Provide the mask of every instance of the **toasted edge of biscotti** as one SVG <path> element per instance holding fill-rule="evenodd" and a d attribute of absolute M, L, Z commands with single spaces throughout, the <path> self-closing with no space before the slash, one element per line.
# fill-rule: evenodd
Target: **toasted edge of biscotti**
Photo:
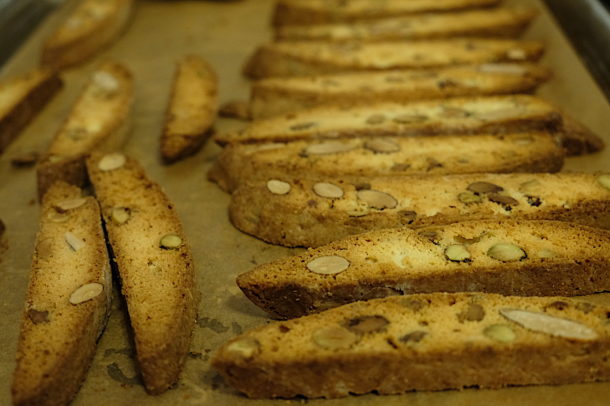
<path fill-rule="evenodd" d="M 174 206 L 158 184 L 149 179 L 144 170 L 135 160 L 120 153 L 104 154 L 95 151 L 87 160 L 88 174 L 101 207 L 108 237 L 122 282 L 122 290 L 127 303 L 138 363 L 147 392 L 153 394 L 163 393 L 177 382 L 190 346 L 196 315 L 199 296 L 196 286 L 191 250 Z"/>
<path fill-rule="evenodd" d="M 19 134 L 34 118 L 63 86 L 63 82 L 56 72 L 41 68 L 21 76 L 10 78 L 0 83 L 0 92 L 18 92 L 20 97 L 17 97 L 4 112 L 0 112 L 0 155 Z"/>
<path fill-rule="evenodd" d="M 200 57 L 195 55 L 187 55 L 178 62 L 172 88 L 172 92 L 167 110 L 165 124 L 160 143 L 161 155 L 165 163 L 171 163 L 197 152 L 205 141 L 215 120 L 218 107 L 218 82 L 217 75 L 209 64 Z"/>
<path fill-rule="evenodd" d="M 95 352 L 96 343 L 105 326 L 110 307 L 112 284 L 109 260 L 98 205 L 94 198 L 82 196 L 80 189 L 59 181 L 48 189 L 42 204 L 39 231 L 36 238 L 36 242 L 17 352 L 17 363 L 11 388 L 14 405 L 67 404 L 75 395 L 84 379 Z"/>
<path fill-rule="evenodd" d="M 49 186 L 59 180 L 82 187 L 87 184 L 85 160 L 90 152 L 97 149 L 106 150 L 113 150 L 122 145 L 129 132 L 130 122 L 129 118 L 134 96 L 134 86 L 132 73 L 123 65 L 115 62 L 106 62 L 96 69 L 59 129 L 47 150 L 38 163 L 37 172 L 38 196 L 42 197 Z"/>
<path fill-rule="evenodd" d="M 610 380 L 610 369 L 605 357 L 610 348 L 610 327 L 606 321 L 610 306 L 581 299 L 558 297 L 509 297 L 484 293 L 451 294 L 438 293 L 380 299 L 356 303 L 298 319 L 272 323 L 252 329 L 229 340 L 216 351 L 211 361 L 212 365 L 228 383 L 251 398 L 289 398 L 297 396 L 334 398 L 371 392 L 384 395 L 423 390 L 461 389 L 470 387 L 497 388 L 514 385 L 561 384 Z"/>
<path fill-rule="evenodd" d="M 55 69 L 63 69 L 81 63 L 97 54 L 100 50 L 114 42 L 126 28 L 130 19 L 134 0 L 108 0 L 104 2 L 93 0 L 85 0 L 75 7 L 69 16 L 43 44 L 42 51 L 41 64 Z"/>

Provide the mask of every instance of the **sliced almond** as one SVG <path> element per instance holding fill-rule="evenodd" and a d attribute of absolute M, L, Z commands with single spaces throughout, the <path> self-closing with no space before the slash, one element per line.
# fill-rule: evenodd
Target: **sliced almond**
<path fill-rule="evenodd" d="M 96 297 L 102 293 L 104 289 L 103 285 L 99 283 L 88 283 L 83 285 L 78 288 L 70 295 L 69 302 L 74 305 L 82 303 L 92 299 Z"/>
<path fill-rule="evenodd" d="M 291 188 L 291 186 L 289 183 L 274 179 L 270 179 L 266 184 L 267 188 L 271 193 L 279 195 L 284 195 L 290 192 Z"/>
<path fill-rule="evenodd" d="M 55 205 L 54 206 L 56 210 L 60 213 L 64 213 L 65 212 L 79 207 L 85 204 L 87 200 L 84 198 L 75 198 L 73 199 L 68 199 L 60 202 Z"/>
<path fill-rule="evenodd" d="M 129 219 L 131 215 L 131 212 L 129 208 L 125 207 L 113 207 L 111 213 L 111 217 L 114 223 L 119 225 L 122 224 L 126 223 Z"/>
<path fill-rule="evenodd" d="M 364 143 L 364 147 L 377 153 L 392 153 L 400 151 L 400 145 L 393 140 L 380 138 L 368 140 Z"/>
<path fill-rule="evenodd" d="M 66 232 L 64 236 L 66 242 L 70 247 L 73 251 L 77 252 L 78 251 L 86 245 L 86 243 L 81 239 L 70 232 Z"/>
<path fill-rule="evenodd" d="M 243 358 L 250 358 L 260 352 L 261 348 L 259 341 L 254 338 L 248 337 L 238 338 L 237 340 L 233 341 L 226 346 L 226 351 L 236 355 Z"/>
<path fill-rule="evenodd" d="M 160 247 L 164 249 L 175 249 L 179 248 L 182 244 L 182 238 L 175 234 L 165 234 L 160 240 Z"/>
<path fill-rule="evenodd" d="M 526 258 L 527 256 L 526 252 L 520 247 L 514 244 L 510 243 L 499 243 L 494 245 L 487 251 L 487 255 L 494 259 L 504 262 L 510 262 L 519 261 Z"/>
<path fill-rule="evenodd" d="M 520 65 L 514 64 L 509 64 L 491 63 L 489 64 L 484 64 L 479 66 L 478 71 L 484 73 L 494 73 L 516 75 L 522 75 L 527 72 L 527 69 Z"/>
<path fill-rule="evenodd" d="M 551 316 L 547 314 L 517 309 L 501 309 L 500 314 L 509 320 L 514 322 L 529 330 L 542 333 L 548 334 L 553 336 L 579 340 L 592 340 L 598 337 L 598 334 L 592 329 L 578 322 L 572 320 Z"/>
<path fill-rule="evenodd" d="M 350 262 L 344 258 L 340 256 L 325 256 L 319 257 L 311 261 L 307 264 L 307 268 L 312 272 L 319 274 L 326 275 L 332 275 L 340 273 L 346 270 L 350 266 Z"/>
<path fill-rule="evenodd" d="M 321 197 L 333 199 L 337 199 L 343 197 L 344 193 L 340 187 L 330 183 L 320 182 L 313 185 L 313 190 L 317 195 Z"/>
<path fill-rule="evenodd" d="M 604 175 L 600 175 L 597 179 L 598 183 L 603 187 L 609 190 L 610 190 L 610 175 L 606 175 L 608 174 Z"/>
<path fill-rule="evenodd" d="M 449 261 L 456 262 L 465 262 L 469 260 L 471 256 L 470 252 L 468 250 L 464 245 L 460 244 L 457 244 L 449 246 L 445 249 L 445 256 Z"/>
<path fill-rule="evenodd" d="M 369 207 L 380 210 L 386 209 L 392 209 L 397 207 L 398 203 L 396 199 L 391 195 L 387 193 L 375 190 L 361 190 L 357 192 L 357 197 L 358 199 L 367 203 Z"/>
<path fill-rule="evenodd" d="M 492 340 L 504 343 L 510 343 L 516 339 L 516 335 L 513 329 L 509 326 L 505 324 L 495 324 L 489 326 L 484 329 L 483 334 Z"/>
<path fill-rule="evenodd" d="M 303 151 L 303 155 L 307 156 L 314 155 L 322 155 L 340 153 L 347 152 L 353 150 L 357 148 L 357 144 L 351 142 L 330 141 L 326 142 L 315 144 L 309 146 Z"/>
<path fill-rule="evenodd" d="M 117 169 L 122 167 L 126 162 L 126 158 L 124 154 L 118 153 L 110 153 L 103 156 L 98 163 L 98 168 L 103 171 L 109 171 Z"/>
<path fill-rule="evenodd" d="M 312 338 L 315 344 L 322 348 L 331 350 L 344 349 L 348 348 L 357 342 L 358 338 L 357 335 L 344 328 L 337 326 L 326 326 L 328 327 L 323 327 L 317 330 L 312 334 Z"/>

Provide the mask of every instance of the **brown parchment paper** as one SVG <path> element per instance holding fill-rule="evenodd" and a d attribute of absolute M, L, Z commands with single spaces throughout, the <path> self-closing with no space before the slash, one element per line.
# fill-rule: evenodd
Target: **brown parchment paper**
<path fill-rule="evenodd" d="M 206 172 L 220 149 L 210 142 L 195 156 L 171 166 L 161 166 L 158 149 L 159 137 L 175 61 L 185 53 L 199 53 L 209 60 L 220 76 L 220 102 L 248 97 L 248 83 L 240 74 L 242 64 L 257 45 L 272 38 L 269 27 L 272 0 L 245 0 L 241 1 L 138 1 L 130 28 L 122 38 L 93 61 L 64 73 L 65 88 L 7 150 L 0 158 L 0 217 L 6 224 L 7 230 L 1 240 L 0 259 L 0 405 L 10 405 L 10 386 L 20 321 L 38 220 L 36 197 L 35 169 L 15 169 L 10 166 L 10 159 L 30 151 L 44 151 L 95 65 L 105 58 L 115 58 L 129 66 L 136 78 L 136 100 L 133 116 L 133 129 L 125 149 L 145 166 L 150 176 L 161 184 L 176 206 L 192 246 L 202 300 L 190 355 L 177 388 L 157 397 L 148 396 L 139 381 L 133 359 L 133 348 L 123 305 L 116 294 L 108 326 L 99 343 L 96 355 L 85 382 L 73 405 L 243 405 L 311 403 L 317 405 L 521 405 L 610 405 L 610 383 L 509 388 L 501 390 L 476 390 L 409 393 L 399 396 L 366 395 L 336 400 L 249 400 L 226 385 L 207 363 L 211 353 L 224 341 L 246 329 L 266 324 L 270 319 L 243 296 L 234 283 L 236 275 L 254 266 L 297 251 L 269 245 L 241 233 L 230 225 L 227 214 L 229 197 L 206 179 Z M 524 36 L 545 41 L 549 47 L 542 62 L 554 68 L 555 75 L 551 82 L 540 89 L 539 94 L 562 107 L 601 135 L 610 145 L 610 106 L 540 1 L 507 0 L 505 4 L 536 4 L 543 12 Z M 9 76 L 34 67 L 39 61 L 41 41 L 66 14 L 68 6 L 48 18 L 0 73 Z M 610 147 L 600 153 L 567 160 L 565 170 L 610 171 Z M 217 131 L 225 131 L 241 124 L 231 120 L 218 119 Z M 591 300 L 610 302 L 610 295 L 601 294 Z"/>

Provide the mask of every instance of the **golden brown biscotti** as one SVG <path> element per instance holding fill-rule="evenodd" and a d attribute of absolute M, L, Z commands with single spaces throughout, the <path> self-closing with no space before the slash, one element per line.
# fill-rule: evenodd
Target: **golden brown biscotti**
<path fill-rule="evenodd" d="M 498 135 L 473 135 L 466 137 L 459 135 L 448 135 L 413 137 L 367 137 L 333 141 L 304 140 L 285 143 L 236 144 L 228 146 L 222 150 L 208 174 L 208 178 L 216 182 L 223 190 L 231 192 L 240 184 L 255 181 L 305 179 L 341 178 L 357 184 L 366 183 L 369 178 L 382 175 L 395 176 L 422 174 L 533 172 L 558 172 L 563 164 L 564 151 L 549 134 L 533 132 Z"/>
<path fill-rule="evenodd" d="M 485 174 L 364 177 L 352 181 L 333 177 L 320 177 L 316 179 L 298 178 L 284 181 L 274 178 L 242 183 L 233 194 L 229 209 L 231 221 L 238 229 L 271 243 L 289 246 L 320 246 L 350 235 L 377 229 L 405 226 L 415 228 L 447 224 L 468 220 L 501 219 L 557 220 L 573 222 L 589 226 L 610 229 L 610 175 L 601 175 L 578 173 L 537 174 L 525 173 L 503 174 Z"/>
<path fill-rule="evenodd" d="M 390 41 L 370 43 L 356 42 L 334 43 L 323 41 L 283 41 L 260 46 L 250 58 L 244 68 L 244 73 L 248 78 L 257 79 L 272 77 L 305 76 L 352 71 L 374 71 L 398 69 L 426 69 L 471 64 L 536 61 L 543 55 L 544 47 L 541 42 L 498 39 L 460 39 L 401 41 Z"/>
<path fill-rule="evenodd" d="M 38 193 L 41 198 L 50 185 L 59 180 L 82 187 L 87 183 L 85 159 L 90 152 L 96 149 L 113 150 L 121 145 L 129 130 L 129 117 L 134 95 L 133 77 L 126 67 L 118 63 L 106 62 L 96 69 L 83 91 L 55 136 L 51 144 L 37 166 Z"/>
<path fill-rule="evenodd" d="M 348 106 L 365 100 L 371 103 L 392 101 L 399 102 L 427 99 L 441 99 L 450 97 L 483 96 L 532 92 L 540 85 L 550 78 L 550 69 L 534 64 L 507 64 L 491 63 L 489 64 L 452 67 L 426 70 L 397 70 L 378 72 L 362 72 L 286 78 L 268 78 L 253 83 L 246 118 L 256 119 L 294 112 L 321 105 L 335 104 Z"/>
<path fill-rule="evenodd" d="M 230 340 L 217 350 L 211 363 L 228 383 L 251 398 L 289 398 L 297 396 L 333 398 L 374 392 L 382 395 L 397 394 L 415 390 L 421 391 L 469 388 L 497 388 L 514 385 L 561 384 L 610 380 L 610 366 L 607 355 L 610 350 L 610 324 L 606 322 L 610 306 L 560 297 L 514 297 L 480 293 L 462 294 L 447 294 L 437 293 L 388 298 L 355 303 L 321 313 L 293 320 L 272 323 L 246 332 Z"/>
<path fill-rule="evenodd" d="M 199 296 L 195 283 L 192 255 L 174 206 L 159 185 L 148 179 L 142 167 L 133 159 L 119 153 L 102 154 L 94 153 L 87 161 L 88 173 L 101 207 L 109 240 L 121 278 L 122 293 L 125 297 L 134 338 L 138 363 L 146 389 L 151 394 L 162 394 L 177 381 L 189 348 L 196 315 Z"/>
<path fill-rule="evenodd" d="M 51 99 L 63 87 L 63 82 L 57 74 L 46 69 L 38 69 L 20 76 L 7 79 L 0 83 L 0 155 L 7 146 L 16 138 L 22 129 L 26 127 Z"/>
<path fill-rule="evenodd" d="M 445 12 L 456 10 L 495 6 L 499 4 L 501 0 L 412 0 L 408 1 L 400 0 L 390 0 L 382 2 L 377 0 L 281 0 L 277 2 L 273 17 L 273 25 L 296 24 L 316 24 L 332 22 L 342 22 L 373 19 L 392 17 L 400 15 L 407 15 L 428 12 Z"/>
<path fill-rule="evenodd" d="M 178 62 L 166 117 L 165 127 L 161 137 L 161 155 L 165 163 L 171 163 L 197 152 L 204 142 L 213 124 L 217 114 L 218 80 L 216 74 L 210 65 L 200 57 L 196 55 L 187 55 Z"/>
<path fill-rule="evenodd" d="M 551 104 L 535 96 L 523 95 L 500 96 L 453 98 L 438 100 L 399 103 L 391 102 L 345 106 L 322 106 L 275 117 L 253 121 L 248 127 L 235 132 L 215 135 L 214 139 L 221 145 L 233 143 L 281 142 L 309 139 L 342 139 L 369 136 L 413 136 L 417 135 L 503 133 L 542 131 L 552 133 L 571 156 L 598 151 L 604 147 L 604 141 L 583 126 L 567 125 L 572 120 L 565 120 L 561 111 Z"/>
<path fill-rule="evenodd" d="M 94 198 L 82 196 L 80 189 L 59 181 L 49 189 L 43 200 L 39 229 L 36 242 L 17 352 L 17 362 L 12 385 L 12 396 L 14 405 L 67 405 L 75 395 L 84 379 L 95 352 L 96 342 L 104 329 L 110 306 L 112 286 L 109 259 L 102 227 L 99 206 Z"/>
<path fill-rule="evenodd" d="M 291 318 L 356 301 L 395 295 L 435 292 L 458 292 L 473 291 L 525 296 L 585 295 L 610 289 L 610 275 L 607 271 L 610 261 L 610 231 L 565 222 L 538 220 L 487 220 L 457 223 L 414 230 L 406 227 L 373 231 L 349 237 L 301 254 L 262 265 L 238 276 L 237 283 L 248 298 L 258 306 L 276 317 Z"/>
<path fill-rule="evenodd" d="M 536 8 L 514 7 L 512 8 L 496 8 L 440 13 L 434 13 L 395 17 L 346 23 L 308 25 L 285 25 L 277 27 L 275 31 L 275 40 L 368 41 L 375 41 L 413 39 L 424 39 L 454 37 L 518 37 L 538 14 Z"/>
<path fill-rule="evenodd" d="M 80 63 L 92 57 L 102 49 L 115 41 L 124 30 L 129 21 L 134 0 L 83 0 L 76 7 L 69 16 L 45 42 L 42 51 L 42 65 L 55 69 L 63 69 Z"/>

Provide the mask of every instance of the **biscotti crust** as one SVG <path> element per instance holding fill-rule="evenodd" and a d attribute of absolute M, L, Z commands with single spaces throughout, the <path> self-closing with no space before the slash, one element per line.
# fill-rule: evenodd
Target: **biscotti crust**
<path fill-rule="evenodd" d="M 105 62 L 95 71 L 60 128 L 46 152 L 39 162 L 37 172 L 38 193 L 41 198 L 49 186 L 55 182 L 61 180 L 83 188 L 87 183 L 85 160 L 88 154 L 95 149 L 105 150 L 118 148 L 124 141 L 129 131 L 129 118 L 134 96 L 134 84 L 131 72 L 121 64 L 113 62 Z"/>
<path fill-rule="evenodd" d="M 349 41 L 376 41 L 410 39 L 426 39 L 456 37 L 518 37 L 538 14 L 537 9 L 521 7 L 512 8 L 498 8 L 441 13 L 435 13 L 370 20 L 348 23 L 309 25 L 286 25 L 275 28 L 275 40 Z"/>
<path fill-rule="evenodd" d="M 605 270 L 609 267 L 610 232 L 580 225 L 556 221 L 494 220 L 458 223 L 415 230 L 404 228 L 377 230 L 349 237 L 293 257 L 278 260 L 255 268 L 238 276 L 237 283 L 251 301 L 275 317 L 291 318 L 356 301 L 388 296 L 430 292 L 455 292 L 476 291 L 525 296 L 579 295 L 590 294 L 610 289 L 610 277 Z M 462 258 L 446 253 L 450 246 L 467 255 Z M 328 268 L 322 268 L 322 263 L 328 263 Z"/>
<path fill-rule="evenodd" d="M 339 141 L 296 141 L 287 143 L 237 144 L 227 146 L 222 150 L 208 174 L 208 178 L 216 182 L 223 190 L 231 192 L 241 183 L 273 179 L 287 180 L 296 179 L 322 179 L 326 177 L 339 178 L 357 184 L 365 184 L 369 178 L 382 175 L 393 176 L 424 174 L 491 173 L 520 172 L 558 172 L 563 164 L 564 150 L 558 146 L 550 135 L 543 133 L 517 133 L 519 134 L 458 136 L 442 135 L 431 137 L 386 137 L 382 140 L 370 137 Z"/>
<path fill-rule="evenodd" d="M 25 90 L 18 92 L 23 94 L 15 101 L 3 106 L 0 112 L 0 155 L 18 135 L 22 129 L 26 127 L 51 99 L 63 86 L 63 82 L 59 76 L 55 73 L 44 69 L 40 69 L 20 77 L 9 80 L 0 84 L 0 93 L 16 91 L 17 87 L 21 87 Z"/>
<path fill-rule="evenodd" d="M 491 63 L 489 64 L 441 68 L 423 71 L 419 70 L 392 70 L 380 72 L 363 72 L 288 78 L 268 78 L 253 83 L 249 105 L 249 115 L 254 119 L 295 112 L 316 106 L 336 104 L 347 106 L 366 100 L 372 104 L 391 101 L 398 102 L 427 99 L 440 99 L 449 97 L 482 96 L 533 92 L 538 86 L 550 78 L 550 69 L 534 64 L 507 64 Z"/>
<path fill-rule="evenodd" d="M 171 163 L 197 152 L 205 141 L 214 122 L 218 107 L 218 78 L 210 65 L 200 57 L 195 55 L 187 55 L 178 62 L 167 112 L 164 130 L 161 136 L 161 155 L 165 163 Z"/>
<path fill-rule="evenodd" d="M 78 64 L 90 58 L 103 48 L 109 45 L 122 33 L 129 21 L 134 0 L 108 0 L 104 1 L 92 0 L 85 0 L 79 4 L 71 14 L 46 41 L 43 45 L 41 63 L 44 66 L 59 70 Z"/>
<path fill-rule="evenodd" d="M 95 153 L 87 160 L 88 173 L 101 207 L 109 240 L 121 278 L 122 291 L 126 300 L 133 332 L 138 363 L 147 392 L 160 395 L 177 382 L 190 345 L 196 315 L 199 296 L 195 283 L 194 268 L 191 251 L 173 204 L 158 185 L 149 179 L 141 166 L 133 159 L 118 153 L 107 154 Z"/>
<path fill-rule="evenodd" d="M 498 388 L 511 385 L 556 384 L 610 380 L 610 367 L 606 356 L 610 347 L 610 333 L 606 315 L 608 307 L 561 297 L 537 298 L 504 297 L 497 295 L 475 293 L 471 294 L 428 294 L 361 302 L 294 320 L 273 323 L 249 331 L 229 341 L 215 353 L 211 363 L 227 382 L 251 398 L 289 398 L 297 396 L 333 398 L 374 392 L 384 395 L 416 390 L 460 389 L 469 387 Z M 522 324 L 510 317 L 515 314 L 529 316 L 530 323 Z"/>
<path fill-rule="evenodd" d="M 382 18 L 428 12 L 445 12 L 455 10 L 483 7 L 489 7 L 499 4 L 500 0 L 436 0 L 413 2 L 408 2 L 397 0 L 391 1 L 380 7 L 379 2 L 375 0 L 358 3 L 354 1 L 349 2 L 309 0 L 283 0 L 277 2 L 273 17 L 273 25 L 296 24 L 315 24 L 333 22 L 340 22 Z"/>
<path fill-rule="evenodd" d="M 60 182 L 50 188 L 43 201 L 39 229 L 28 288 L 17 353 L 17 365 L 14 373 L 11 391 L 14 405 L 65 405 L 74 397 L 84 379 L 95 352 L 96 342 L 104 327 L 109 310 L 112 286 L 109 261 L 98 204 L 93 197 L 82 197 L 80 189 Z M 97 294 L 88 300 L 77 292 L 82 290 L 92 286 Z"/>

